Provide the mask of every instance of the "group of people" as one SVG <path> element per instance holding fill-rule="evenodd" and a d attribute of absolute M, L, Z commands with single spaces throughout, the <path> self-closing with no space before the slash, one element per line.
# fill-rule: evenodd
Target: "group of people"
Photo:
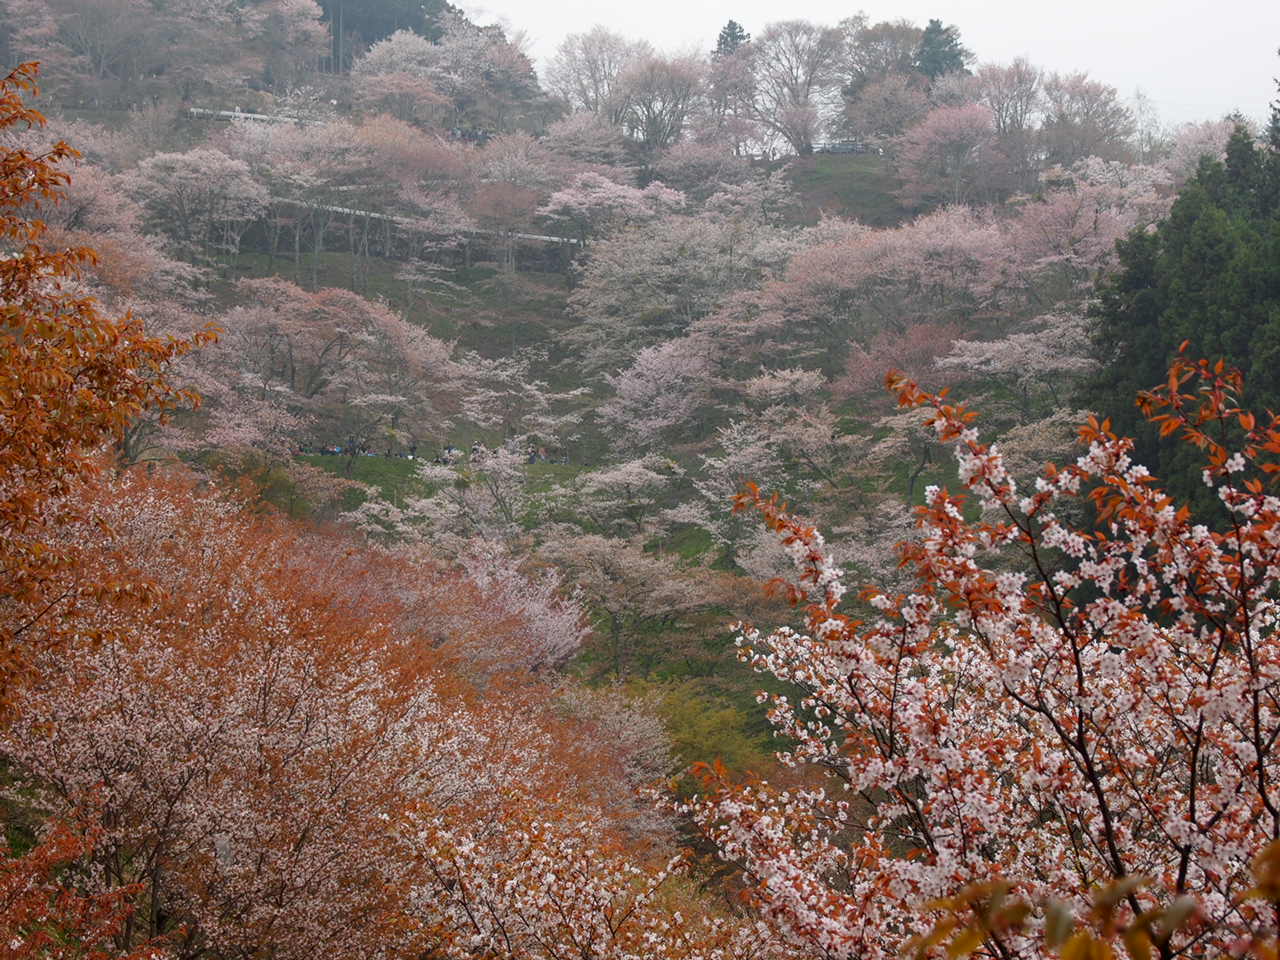
<path fill-rule="evenodd" d="M 351 443 L 346 446 L 331 444 L 317 446 L 303 445 L 296 450 L 299 455 L 346 456 L 380 456 L 390 459 L 417 460 L 417 444 L 410 445 L 407 450 L 393 451 L 389 449 L 383 454 L 374 453 L 367 443 Z M 483 463 L 492 451 L 478 440 L 472 443 L 469 453 L 465 454 L 462 450 L 451 444 L 446 445 L 431 461 L 437 465 L 453 465 L 463 461 L 464 457 L 472 464 Z M 526 452 L 527 463 L 569 463 L 567 454 L 560 450 L 556 450 L 549 454 L 546 447 L 529 445 Z"/>
<path fill-rule="evenodd" d="M 493 136 L 492 132 L 486 129 L 470 129 L 458 127 L 450 128 L 449 134 L 452 139 L 484 146 Z"/>
<path fill-rule="evenodd" d="M 530 446 L 526 449 L 527 464 L 544 463 L 568 463 L 568 455 L 562 451 L 556 451 L 550 454 L 544 446 Z M 462 450 L 450 444 L 445 446 L 432 462 L 438 465 L 451 465 L 461 462 L 464 455 Z M 492 451 L 478 440 L 472 443 L 467 459 L 471 463 L 476 464 L 483 463 Z"/>
<path fill-rule="evenodd" d="M 303 445 L 298 448 L 298 453 L 304 455 L 338 456 L 342 455 L 355 456 L 380 456 L 391 459 L 405 459 L 416 460 L 417 444 L 411 445 L 407 450 L 397 451 L 389 450 L 383 454 L 379 454 L 370 449 L 368 444 L 360 444 L 350 444 L 346 447 L 334 444 L 322 445 L 318 447 Z"/>

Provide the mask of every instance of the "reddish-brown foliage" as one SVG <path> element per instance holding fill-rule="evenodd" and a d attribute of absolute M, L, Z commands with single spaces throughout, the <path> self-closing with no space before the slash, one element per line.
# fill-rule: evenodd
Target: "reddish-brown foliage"
<path fill-rule="evenodd" d="M 32 625 L 70 595 L 90 592 L 137 593 L 137 584 L 110 579 L 94 585 L 59 578 L 61 592 L 50 592 L 51 579 L 75 565 L 75 545 L 53 546 L 49 535 L 57 525 L 77 513 L 71 495 L 84 482 L 102 469 L 102 449 L 120 438 L 132 419 L 144 410 L 192 400 L 165 380 L 168 363 L 210 335 L 204 333 L 189 342 L 148 338 L 136 317 L 105 317 L 94 300 L 77 293 L 76 272 L 96 259 L 88 248 L 53 250 L 43 247 L 44 224 L 30 215 L 44 204 L 56 203 L 69 178 L 58 166 L 78 154 L 62 141 L 42 156 L 14 148 L 0 154 L 0 244 L 13 252 L 0 259 L 0 671 L 0 698 L 28 659 L 24 649 Z M 24 105 L 23 95 L 35 93 L 36 64 L 23 64 L 0 80 L 0 129 L 42 124 L 43 116 Z"/>
<path fill-rule="evenodd" d="M 131 898 L 141 891 L 135 887 L 119 888 L 105 893 L 87 894 L 68 884 L 60 874 L 91 851 L 94 837 L 58 823 L 37 846 L 22 856 L 15 856 L 9 851 L 0 851 L 0 956 L 7 960 L 144 960 L 162 954 L 158 947 L 149 943 L 125 954 L 116 948 L 116 939 L 133 911 Z"/>

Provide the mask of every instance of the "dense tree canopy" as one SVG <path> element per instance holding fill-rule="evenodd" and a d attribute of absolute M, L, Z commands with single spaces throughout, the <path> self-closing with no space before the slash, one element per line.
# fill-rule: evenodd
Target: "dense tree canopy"
<path fill-rule="evenodd" d="M 0 96 L 0 841 L 0 953 L 24 960 L 344 960 L 865 960 L 876 957 L 1103 960 L 1247 953 L 1274 960 L 1272 918 L 1251 898 L 1280 888 L 1280 846 L 1249 864 L 1277 827 L 1276 502 L 1265 482 L 1280 454 L 1280 425 L 1242 407 L 1279 405 L 1280 105 L 1268 136 L 1220 119 L 1170 129 L 1100 79 L 1020 61 L 974 65 L 954 26 L 853 16 L 835 25 L 795 18 L 724 30 L 676 53 L 587 23 L 562 43 L 540 81 L 521 31 L 439 3 L 284 0 L 0 0 L 0 43 L 43 61 L 54 95 L 47 124 L 26 106 L 33 69 L 11 75 Z M 1137 441 L 1168 483 L 1155 482 L 1120 435 L 1140 389 L 1143 414 L 1183 441 Z M 982 444 L 966 409 L 909 381 L 976 397 L 996 444 Z M 787 600 L 808 602 L 807 633 L 785 629 Z"/>
<path fill-rule="evenodd" d="M 1094 350 L 1101 367 L 1089 390 L 1112 414 L 1118 427 L 1139 436 L 1138 452 L 1172 487 L 1186 494 L 1198 484 L 1172 446 L 1137 428 L 1139 416 L 1127 398 L 1160 382 L 1168 363 L 1185 340 L 1206 356 L 1219 357 L 1246 370 L 1249 403 L 1259 409 L 1280 409 L 1280 394 L 1274 372 L 1280 357 L 1280 151 L 1257 141 L 1247 129 L 1237 126 L 1222 161 L 1206 159 L 1175 201 L 1168 219 L 1151 232 L 1135 232 L 1119 245 L 1120 269 L 1100 287 L 1100 302 L 1094 314 Z"/>

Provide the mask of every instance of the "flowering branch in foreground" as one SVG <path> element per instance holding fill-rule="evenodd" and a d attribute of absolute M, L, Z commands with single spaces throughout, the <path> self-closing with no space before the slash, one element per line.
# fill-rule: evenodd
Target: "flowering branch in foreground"
<path fill-rule="evenodd" d="M 740 629 L 741 658 L 803 692 L 768 697 L 769 720 L 789 745 L 780 760 L 821 773 L 802 788 L 781 789 L 764 782 L 735 783 L 704 767 L 707 792 L 683 808 L 726 858 L 741 866 L 763 916 L 790 942 L 825 957 L 890 957 L 941 917 L 936 901 L 974 884 L 996 884 L 1030 903 L 1062 902 L 1069 910 L 1090 911 L 1096 888 L 1119 889 L 1113 934 L 1138 918 L 1192 896 L 1199 912 L 1156 945 L 1161 956 L 1202 955 L 1273 930 L 1279 898 L 1249 900 L 1251 856 L 1280 834 L 1280 645 L 1276 641 L 1276 595 L 1280 570 L 1280 502 L 1264 485 L 1280 451 L 1280 420 L 1265 425 L 1237 405 L 1243 384 L 1237 372 L 1179 357 L 1166 384 L 1140 398 L 1148 417 L 1204 454 L 1204 481 L 1216 491 L 1220 510 L 1210 526 L 1175 504 L 1130 456 L 1132 444 L 1092 417 L 1079 434 L 1088 451 L 1071 465 L 1048 467 L 1022 492 L 995 446 L 980 442 L 972 410 L 890 374 L 901 405 L 926 408 L 939 439 L 954 446 L 963 493 L 930 487 L 902 562 L 916 573 L 915 591 L 893 596 L 873 587 L 862 591 L 866 620 L 840 610 L 846 588 L 819 532 L 752 487 L 739 496 L 738 508 L 758 510 L 796 562 L 798 577 L 787 589 L 806 612 L 805 631 Z M 967 947 L 993 957 L 1041 956 L 1043 943 L 1023 929 Z M 1049 920 L 1039 907 L 1032 919 L 1042 927 Z"/>

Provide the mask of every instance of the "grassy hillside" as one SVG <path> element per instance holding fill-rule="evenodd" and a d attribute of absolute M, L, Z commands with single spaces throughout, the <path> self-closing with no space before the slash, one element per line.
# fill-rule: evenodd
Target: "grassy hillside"
<path fill-rule="evenodd" d="M 873 226 L 884 227 L 897 225 L 910 215 L 910 211 L 900 205 L 893 194 L 900 187 L 887 158 L 873 154 L 816 154 L 811 156 L 794 158 L 787 165 L 787 176 L 803 200 L 803 218 L 806 223 L 816 223 L 822 214 L 853 219 Z"/>
<path fill-rule="evenodd" d="M 361 260 L 357 267 L 348 253 L 328 251 L 315 255 L 306 252 L 299 268 L 290 257 L 245 252 L 222 262 L 228 280 L 216 292 L 229 303 L 232 297 L 231 279 L 279 276 L 308 288 L 343 287 L 369 298 L 382 299 L 403 312 L 408 319 L 427 328 L 434 336 L 457 341 L 464 350 L 474 350 L 486 356 L 509 355 L 520 347 L 540 344 L 550 347 L 570 321 L 564 314 L 569 283 L 561 274 L 526 271 L 507 275 L 484 263 L 449 275 L 452 286 L 411 292 L 407 283 L 395 276 L 404 264 L 375 257 Z"/>

